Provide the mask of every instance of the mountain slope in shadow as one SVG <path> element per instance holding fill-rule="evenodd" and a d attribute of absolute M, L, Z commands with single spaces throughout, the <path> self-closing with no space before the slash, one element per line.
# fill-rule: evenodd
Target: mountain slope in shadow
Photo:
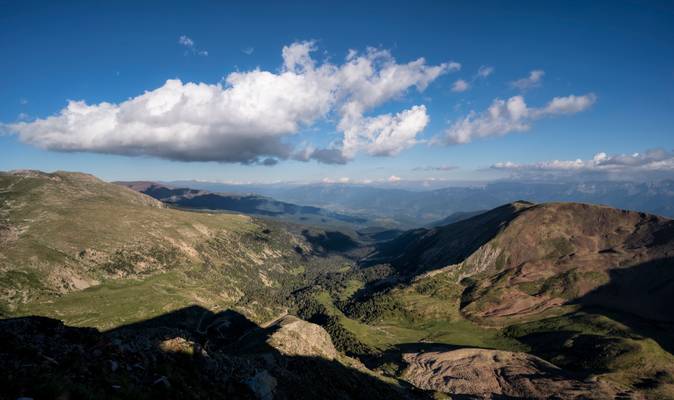
<path fill-rule="evenodd" d="M 3 344 L 0 354 L 0 398 L 29 397 L 33 398 L 106 399 L 139 398 L 186 399 L 221 398 L 233 399 L 328 399 L 419 398 L 423 394 L 392 380 L 384 381 L 362 367 L 345 365 L 342 360 L 322 358 L 311 354 L 298 355 L 285 353 L 270 345 L 269 339 L 281 328 L 277 323 L 263 329 L 234 311 L 214 313 L 198 306 L 191 306 L 153 319 L 127 325 L 105 332 L 90 328 L 69 327 L 57 320 L 41 317 L 25 317 L 0 321 L 0 338 Z"/>
<path fill-rule="evenodd" d="M 406 232 L 391 241 L 380 244 L 372 255 L 362 261 L 364 266 L 386 263 L 391 264 L 401 276 L 414 276 L 434 269 L 461 262 L 486 243 L 492 239 L 523 211 L 532 206 L 532 203 L 522 201 L 502 206 L 466 219 L 447 225 L 430 228 L 422 228 Z"/>

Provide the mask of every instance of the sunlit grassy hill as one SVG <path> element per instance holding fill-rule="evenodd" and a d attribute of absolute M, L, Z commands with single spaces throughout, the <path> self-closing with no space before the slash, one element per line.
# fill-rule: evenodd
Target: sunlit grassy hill
<path fill-rule="evenodd" d="M 56 316 L 71 324 L 107 327 L 153 315 L 189 304 L 201 304 L 213 309 L 236 305 L 251 316 L 262 320 L 282 312 L 284 307 L 277 301 L 281 291 L 288 290 L 307 273 L 312 247 L 301 235 L 291 234 L 277 225 L 241 215 L 182 211 L 168 208 L 156 200 L 127 188 L 104 182 L 90 175 L 66 172 L 46 173 L 31 171 L 0 173 L 0 293 L 3 312 L 14 315 L 32 313 Z"/>

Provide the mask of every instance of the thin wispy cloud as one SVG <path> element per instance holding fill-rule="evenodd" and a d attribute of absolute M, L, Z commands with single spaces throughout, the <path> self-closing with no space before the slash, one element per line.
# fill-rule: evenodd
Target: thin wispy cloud
<path fill-rule="evenodd" d="M 448 63 L 448 71 L 451 72 L 456 72 L 461 70 L 462 66 L 461 64 L 457 62 L 452 61 Z"/>
<path fill-rule="evenodd" d="M 530 72 L 529 77 L 519 79 L 514 81 L 510 82 L 510 86 L 517 89 L 521 91 L 525 91 L 534 88 L 542 86 L 542 81 L 545 74 L 544 70 L 534 70 Z"/>
<path fill-rule="evenodd" d="M 178 43 L 186 48 L 185 55 L 192 54 L 202 56 L 208 56 L 208 51 L 199 49 L 196 47 L 195 43 L 192 39 L 185 35 L 181 35 L 178 40 Z"/>
<path fill-rule="evenodd" d="M 241 52 L 247 55 L 252 55 L 254 53 L 255 49 L 252 47 L 246 47 L 241 50 Z"/>
<path fill-rule="evenodd" d="M 415 171 L 428 171 L 426 172 L 435 171 L 443 171 L 441 172 L 451 171 L 459 169 L 459 167 L 458 166 L 450 165 L 440 165 L 438 166 L 424 166 L 416 167 L 412 170 Z"/>
<path fill-rule="evenodd" d="M 451 91 L 456 92 L 464 92 L 470 88 L 470 84 L 466 81 L 462 79 L 458 79 L 453 83 Z"/>
<path fill-rule="evenodd" d="M 531 177 L 553 175 L 573 176 L 586 175 L 602 175 L 626 177 L 633 176 L 639 176 L 644 177 L 650 174 L 674 173 L 674 152 L 661 149 L 651 149 L 642 153 L 622 154 L 616 154 L 610 155 L 604 152 L 597 153 L 591 159 L 559 160 L 553 160 L 530 163 L 501 162 L 491 165 L 491 169 L 510 172 L 518 176 Z"/>
<path fill-rule="evenodd" d="M 476 74 L 468 81 L 464 79 L 459 79 L 453 82 L 451 90 L 456 93 L 461 93 L 469 90 L 473 86 L 476 81 L 480 79 L 484 79 L 491 75 L 495 71 L 494 67 L 488 66 L 481 66 L 478 70 Z"/>
<path fill-rule="evenodd" d="M 194 43 L 192 39 L 184 35 L 182 35 L 181 37 L 180 35 L 178 42 L 182 45 L 189 48 L 193 48 L 194 47 Z"/>
<path fill-rule="evenodd" d="M 484 78 L 488 77 L 494 73 L 495 69 L 494 67 L 490 66 L 480 66 L 478 70 L 476 77 L 480 78 Z"/>
<path fill-rule="evenodd" d="M 321 180 L 322 183 L 329 184 L 339 183 L 343 184 L 350 183 L 351 181 L 350 177 L 346 177 L 334 178 L 326 177 Z"/>

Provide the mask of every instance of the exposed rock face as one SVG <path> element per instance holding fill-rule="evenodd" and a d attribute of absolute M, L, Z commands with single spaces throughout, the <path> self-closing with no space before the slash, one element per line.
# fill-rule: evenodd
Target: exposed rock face
<path fill-rule="evenodd" d="M 166 353 L 180 353 L 191 356 L 198 355 L 202 356 L 207 357 L 208 355 L 199 344 L 181 337 L 175 337 L 175 338 L 164 340 L 160 342 L 158 346 L 160 350 Z"/>
<path fill-rule="evenodd" d="M 267 340 L 268 344 L 283 354 L 290 356 L 321 357 L 325 359 L 332 360 L 337 356 L 337 352 L 328 333 L 321 326 L 307 322 L 293 316 L 288 315 L 282 318 L 271 326 L 268 329 L 273 332 Z"/>
<path fill-rule="evenodd" d="M 505 396 L 521 398 L 583 398 L 596 399 L 615 398 L 616 389 L 603 382 L 586 382 L 575 379 L 554 365 L 534 356 L 524 353 L 469 348 L 445 352 L 409 353 L 404 355 L 404 360 L 409 364 L 402 377 L 419 388 L 452 394 L 490 398 Z"/>
<path fill-rule="evenodd" d="M 510 318 L 521 319 L 559 308 L 565 304 L 579 304 L 597 306 L 637 315 L 644 318 L 671 323 L 674 315 L 667 305 L 674 294 L 674 221 L 664 217 L 594 205 L 574 203 L 554 203 L 538 204 L 515 202 L 459 222 L 431 229 L 419 229 L 406 232 L 394 240 L 383 244 L 364 261 L 370 264 L 391 264 L 401 277 L 413 278 L 435 270 L 457 271 L 457 282 L 469 277 L 473 281 L 465 283 L 468 288 L 462 297 L 461 308 L 463 315 L 471 319 L 496 325 L 507 323 Z"/>

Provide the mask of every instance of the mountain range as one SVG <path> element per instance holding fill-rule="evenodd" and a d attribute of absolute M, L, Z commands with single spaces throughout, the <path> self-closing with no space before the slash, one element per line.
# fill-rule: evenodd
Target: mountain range
<path fill-rule="evenodd" d="M 204 190 L 185 188 L 178 188 L 157 183 L 141 181 L 143 182 L 114 182 L 121 185 L 145 194 L 172 206 L 195 210 L 227 211 L 271 218 L 311 225 L 341 225 L 353 227 L 362 227 L 369 222 L 366 218 L 359 217 L 327 210 L 316 207 L 293 204 L 275 200 L 271 198 L 253 194 L 223 193 L 215 193 Z"/>
<path fill-rule="evenodd" d="M 343 214 L 348 219 L 380 205 L 388 210 L 358 223 L 368 235 L 355 233 L 334 204 L 307 207 L 266 198 L 217 194 L 217 189 L 183 189 L 148 183 L 110 184 L 85 173 L 16 171 L 0 173 L 0 337 L 5 345 L 0 350 L 0 383 L 3 398 L 330 398 L 622 398 L 674 398 L 674 316 L 669 306 L 674 298 L 674 221 L 664 216 L 578 202 L 538 202 L 502 187 L 518 199 L 491 207 L 492 197 L 477 201 L 487 188 L 470 188 L 422 192 L 398 191 L 399 197 L 381 197 Z M 436 208 L 414 224 L 415 229 L 389 234 L 371 225 L 404 204 L 402 198 L 430 199 L 433 192 L 439 197 Z M 331 185 L 325 191 L 305 188 L 307 205 L 341 189 L 340 202 L 355 201 L 348 193 L 360 193 L 362 202 L 378 192 Z M 328 224 L 303 224 L 295 217 L 305 215 L 331 219 Z M 447 198 L 475 199 L 471 213 Z M 413 205 L 406 216 L 419 215 L 425 203 L 406 202 Z M 652 198 L 666 198 L 663 185 Z"/>
<path fill-rule="evenodd" d="M 413 190 L 391 184 L 385 187 L 379 186 L 334 183 L 297 185 L 238 185 L 191 181 L 178 182 L 184 186 L 217 192 L 256 193 L 283 201 L 314 206 L 351 214 L 368 216 L 371 220 L 377 218 L 380 225 L 396 226 L 409 229 L 438 221 L 456 212 L 471 212 L 491 209 L 500 205 L 524 199 L 535 202 L 581 202 L 607 205 L 613 207 L 674 217 L 674 181 L 664 180 L 655 182 L 607 181 L 572 182 L 533 182 L 505 181 L 440 188 L 427 190 L 417 187 Z"/>

